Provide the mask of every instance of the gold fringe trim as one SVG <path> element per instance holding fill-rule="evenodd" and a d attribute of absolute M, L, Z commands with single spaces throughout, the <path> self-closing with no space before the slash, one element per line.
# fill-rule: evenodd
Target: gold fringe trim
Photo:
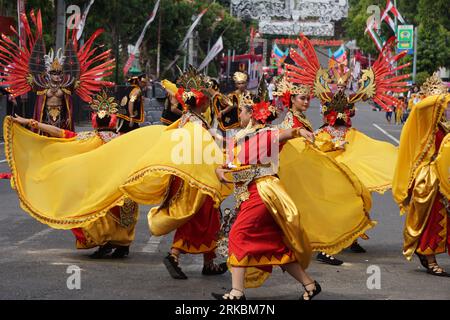
<path fill-rule="evenodd" d="M 438 101 L 439 100 L 437 108 L 441 112 L 437 112 L 434 122 L 435 126 L 430 132 L 429 136 L 427 137 L 427 141 L 424 148 L 422 152 L 418 157 L 416 161 L 414 161 L 410 172 L 410 176 L 408 184 L 408 189 L 410 189 L 415 179 L 416 171 L 423 161 L 428 152 L 435 142 L 435 137 L 438 130 L 439 120 L 446 109 L 441 107 L 445 101 L 445 95 L 436 97 Z"/>
<path fill-rule="evenodd" d="M 70 229 L 78 227 L 81 225 L 94 221 L 101 217 L 106 215 L 111 208 L 123 205 L 126 196 L 121 196 L 110 205 L 102 210 L 86 214 L 81 217 L 76 217 L 69 219 L 56 219 L 47 217 L 32 206 L 23 196 L 23 190 L 19 179 L 12 149 L 13 137 L 13 122 L 9 116 L 5 118 L 4 124 L 5 146 L 5 151 L 6 159 L 11 171 L 11 184 L 16 191 L 19 198 L 21 208 L 28 213 L 35 219 L 56 229 Z"/>
<path fill-rule="evenodd" d="M 379 186 L 371 187 L 367 187 L 367 189 L 371 192 L 376 192 L 380 194 L 384 194 L 387 191 L 392 188 L 392 184 L 390 183 L 388 184 Z"/>
<path fill-rule="evenodd" d="M 126 190 L 124 186 L 132 186 L 138 184 L 143 181 L 148 174 L 153 173 L 160 173 L 172 175 L 176 176 L 180 178 L 191 186 L 200 190 L 209 196 L 214 200 L 216 209 L 224 199 L 220 191 L 201 182 L 197 180 L 189 174 L 175 167 L 155 165 L 142 169 L 135 173 L 130 176 L 126 181 L 119 189 L 132 200 L 137 201 L 137 199 Z M 146 203 L 139 199 L 139 203 L 144 203 L 149 205 L 153 205 L 155 203 Z"/>
<path fill-rule="evenodd" d="M 283 265 L 297 261 L 293 253 L 290 257 L 288 254 L 283 254 L 280 260 L 273 255 L 269 258 L 263 255 L 259 260 L 252 256 L 246 256 L 240 260 L 233 254 L 231 254 L 228 259 L 229 264 L 234 267 L 251 267 L 258 266 L 279 265 Z"/>
<path fill-rule="evenodd" d="M 172 244 L 172 248 L 175 248 L 180 250 L 186 253 L 193 254 L 198 254 L 207 253 L 213 251 L 217 246 L 216 241 L 212 241 L 210 245 L 208 246 L 204 244 L 201 244 L 200 247 L 197 247 L 187 241 L 181 239 L 176 242 Z"/>

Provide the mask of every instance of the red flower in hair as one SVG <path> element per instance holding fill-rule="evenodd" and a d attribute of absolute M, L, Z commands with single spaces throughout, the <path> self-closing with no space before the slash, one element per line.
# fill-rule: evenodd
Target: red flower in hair
<path fill-rule="evenodd" d="M 203 105 L 207 100 L 208 99 L 207 96 L 200 91 L 193 89 L 191 89 L 191 93 L 192 91 L 195 95 L 196 101 L 196 105 L 197 107 Z"/>
<path fill-rule="evenodd" d="M 286 91 L 285 93 L 284 91 L 282 98 L 281 96 L 281 100 L 283 104 L 286 108 L 289 108 L 291 100 L 291 95 L 290 91 Z"/>
<path fill-rule="evenodd" d="M 176 91 L 175 97 L 182 106 L 183 110 L 187 110 L 188 109 L 183 99 L 183 95 L 185 91 L 186 90 L 182 87 L 180 87 L 177 92 Z"/>
<path fill-rule="evenodd" d="M 253 118 L 264 123 L 265 123 L 267 119 L 272 113 L 269 109 L 270 103 L 268 102 L 261 102 L 254 104 L 252 108 L 253 110 Z"/>

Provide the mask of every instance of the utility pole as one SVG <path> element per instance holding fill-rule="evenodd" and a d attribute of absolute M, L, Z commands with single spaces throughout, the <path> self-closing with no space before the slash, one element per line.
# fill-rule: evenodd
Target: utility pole
<path fill-rule="evenodd" d="M 56 40 L 56 52 L 61 47 L 64 51 L 65 43 L 65 32 L 66 26 L 65 22 L 66 18 L 65 14 L 66 12 L 65 0 L 57 0 L 57 9 L 56 7 L 57 19 Z"/>

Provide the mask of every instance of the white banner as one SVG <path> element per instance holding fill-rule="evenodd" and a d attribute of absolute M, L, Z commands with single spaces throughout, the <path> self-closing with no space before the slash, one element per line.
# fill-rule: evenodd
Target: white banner
<path fill-rule="evenodd" d="M 198 70 L 202 70 L 223 50 L 223 40 L 221 35 L 214 45 L 210 50 L 208 54 L 205 58 L 204 60 L 198 68 Z"/>

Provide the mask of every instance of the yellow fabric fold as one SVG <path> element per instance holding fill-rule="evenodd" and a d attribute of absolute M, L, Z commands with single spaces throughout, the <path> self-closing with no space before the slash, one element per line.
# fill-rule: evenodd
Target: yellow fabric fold
<path fill-rule="evenodd" d="M 13 175 L 12 183 L 18 194 L 22 207 L 36 219 L 54 228 L 61 229 L 83 228 L 104 215 L 114 206 L 123 204 L 125 197 L 124 192 L 137 202 L 148 204 L 160 204 L 164 198 L 171 175 L 177 175 L 185 181 L 187 186 L 194 188 L 192 193 L 198 193 L 199 203 L 207 195 L 211 196 L 217 206 L 232 191 L 220 183 L 215 176 L 215 168 L 223 163 L 223 153 L 213 141 L 208 132 L 198 125 L 189 124 L 183 129 L 168 130 L 166 126 L 149 126 L 130 132 L 105 144 L 95 135 L 85 140 L 49 138 L 37 135 L 17 124 L 7 117 L 4 123 L 5 147 L 7 158 Z M 186 159 L 187 163 L 177 163 Z"/>
<path fill-rule="evenodd" d="M 376 221 L 372 221 L 368 214 L 371 207 L 371 200 L 370 193 L 352 171 L 324 153 L 318 150 L 309 143 L 305 144 L 303 139 L 296 139 L 288 141 L 280 154 L 280 169 L 278 174 L 285 189 L 299 211 L 299 223 L 308 236 L 311 247 L 315 251 L 323 251 L 333 255 L 348 247 L 355 240 L 376 225 Z"/>
<path fill-rule="evenodd" d="M 432 206 L 434 200 L 438 191 L 438 179 L 434 167 L 430 165 L 423 165 L 415 178 L 415 182 L 411 200 L 408 206 L 408 213 L 406 217 L 404 228 L 404 235 L 403 254 L 409 261 L 416 250 L 421 235 L 425 229 Z"/>
<path fill-rule="evenodd" d="M 398 148 L 387 142 L 375 140 L 355 129 L 351 128 L 347 133 L 345 139 L 349 143 L 345 145 L 345 151 L 340 153 L 336 154 L 335 160 L 346 165 L 361 181 L 368 190 L 372 192 L 383 193 L 392 187 L 392 182 L 395 168 L 395 164 L 397 160 Z"/>
<path fill-rule="evenodd" d="M 438 177 L 439 183 L 439 189 L 442 194 L 448 199 L 450 199 L 450 134 L 447 134 L 443 140 L 441 144 L 440 149 L 436 158 L 433 164 L 435 168 Z"/>
<path fill-rule="evenodd" d="M 96 220 L 82 229 L 83 234 L 86 239 L 86 243 L 77 241 L 76 245 L 77 249 L 88 249 L 104 245 L 107 243 L 114 245 L 125 246 L 129 246 L 135 238 L 135 227 L 138 219 L 139 211 L 139 206 L 127 198 L 123 207 L 121 207 L 120 218 L 116 217 L 112 212 L 109 212 L 104 216 Z M 122 220 L 126 218 L 126 222 Z"/>
<path fill-rule="evenodd" d="M 435 152 L 435 135 L 438 123 L 450 100 L 450 94 L 445 95 L 437 95 L 428 97 L 422 100 L 418 103 L 412 109 L 407 121 L 403 127 L 400 139 L 400 147 L 393 182 L 393 195 L 394 199 L 400 206 L 402 211 L 404 211 L 403 202 L 408 198 L 408 191 L 411 187 L 414 180 L 421 168 L 423 164 L 430 163 L 431 159 Z M 443 174 L 448 176 L 448 169 L 440 168 L 444 170 Z M 445 158 L 444 162 L 449 163 Z M 444 152 L 447 147 L 444 146 Z"/>
<path fill-rule="evenodd" d="M 152 149 L 139 160 L 134 172 L 120 188 L 122 192 L 132 199 L 139 203 L 152 204 L 163 204 L 151 209 L 148 215 L 149 226 L 153 235 L 164 235 L 178 228 L 190 219 L 202 207 L 207 195 L 213 199 L 216 207 L 233 191 L 227 186 L 220 183 L 215 174 L 215 169 L 224 163 L 223 153 L 214 141 L 211 135 L 198 124 L 188 123 L 181 129 L 174 129 L 175 126 L 169 128 L 159 136 Z M 177 176 L 183 180 L 183 185 L 177 196 L 165 201 L 169 190 L 172 176 Z"/>
<path fill-rule="evenodd" d="M 256 180 L 257 189 L 260 196 L 264 203 L 283 232 L 284 243 L 292 250 L 299 264 L 305 269 L 307 268 L 310 262 L 312 252 L 309 240 L 303 224 L 301 214 L 281 183 L 279 179 L 273 176 L 268 176 Z"/>

